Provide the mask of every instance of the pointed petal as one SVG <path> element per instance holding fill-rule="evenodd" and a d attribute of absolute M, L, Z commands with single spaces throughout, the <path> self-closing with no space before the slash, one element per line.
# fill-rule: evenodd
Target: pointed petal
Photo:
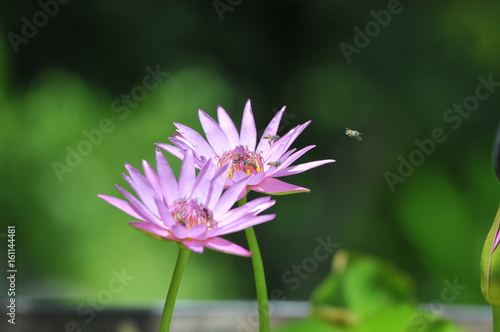
<path fill-rule="evenodd" d="M 274 177 L 278 177 L 291 175 L 301 173 L 308 170 L 328 163 L 332 163 L 336 161 L 335 160 L 327 159 L 328 160 L 323 160 L 310 162 L 301 164 L 294 166 L 289 167 L 285 169 L 279 171 L 273 174 Z"/>
<path fill-rule="evenodd" d="M 156 149 L 156 160 L 159 180 L 161 189 L 164 197 L 168 205 L 170 205 L 179 197 L 177 181 L 173 172 L 165 157 L 159 149 Z"/>
<path fill-rule="evenodd" d="M 221 128 L 224 132 L 229 141 L 230 145 L 230 149 L 234 148 L 235 146 L 239 145 L 240 140 L 239 135 L 236 128 L 234 123 L 226 111 L 220 106 L 219 106 L 217 110 L 218 116 L 218 120 Z"/>
<path fill-rule="evenodd" d="M 259 183 L 266 177 L 266 173 L 265 172 L 261 172 L 259 173 L 253 174 L 249 176 L 250 178 L 248 185 L 255 185 Z"/>
<path fill-rule="evenodd" d="M 207 240 L 203 242 L 204 246 L 211 249 L 222 252 L 235 255 L 248 257 L 252 255 L 252 253 L 242 247 L 222 238 L 215 237 Z"/>
<path fill-rule="evenodd" d="M 273 160 L 279 160 L 284 153 L 288 150 L 291 145 L 302 132 L 310 123 L 312 121 L 307 121 L 307 122 L 292 129 L 279 140 L 273 144 L 268 152 L 264 157 L 267 160 L 275 161 Z"/>
<path fill-rule="evenodd" d="M 176 146 L 167 145 L 169 144 L 157 143 L 156 145 L 161 148 L 172 154 L 182 160 L 184 159 L 187 150 L 192 150 L 196 168 L 201 168 L 205 163 L 207 158 L 204 156 L 199 154 L 191 144 L 186 139 L 179 135 L 175 136 L 177 137 L 172 137 L 168 139 Z"/>
<path fill-rule="evenodd" d="M 162 228 L 154 224 L 147 222 L 130 222 L 129 224 L 135 228 L 147 234 L 147 235 L 159 240 L 166 239 L 171 239 L 171 235 L 168 231 L 168 230 Z"/>
<path fill-rule="evenodd" d="M 136 192 L 140 199 L 147 208 L 156 214 L 158 212 L 154 197 L 155 197 L 156 193 L 155 189 L 151 185 L 146 179 L 139 171 L 129 164 L 125 164 L 125 166 L 131 176 L 129 177 L 124 175 L 124 177 L 132 188 Z"/>
<path fill-rule="evenodd" d="M 251 151 L 255 151 L 256 139 L 257 133 L 254 118 L 251 107 L 251 103 L 249 99 L 245 106 L 242 121 L 240 135 L 240 144 L 247 148 Z"/>
<path fill-rule="evenodd" d="M 189 230 L 187 230 L 184 226 L 176 224 L 177 225 L 172 226 L 171 231 L 174 236 L 178 239 L 182 239 L 181 240 L 185 239 L 189 237 Z"/>
<path fill-rule="evenodd" d="M 219 200 L 225 185 L 228 173 L 229 165 L 225 165 L 217 171 L 212 179 L 209 184 L 206 202 L 204 202 L 205 206 L 212 210 Z"/>
<path fill-rule="evenodd" d="M 265 136 L 269 135 L 273 136 L 277 134 L 277 131 L 279 127 L 280 122 L 286 108 L 286 106 L 285 106 L 278 112 L 277 112 L 273 118 L 264 131 L 257 147 L 255 151 L 264 153 L 268 151 L 271 146 L 269 139 L 262 138 Z"/>
<path fill-rule="evenodd" d="M 207 139 L 214 151 L 219 157 L 226 151 L 230 151 L 231 147 L 227 138 L 223 130 L 219 126 L 216 121 L 203 111 L 199 109 L 199 118 L 206 135 Z"/>
<path fill-rule="evenodd" d="M 204 155 L 208 158 L 213 158 L 217 155 L 212 148 L 200 134 L 191 128 L 184 125 L 178 123 L 174 123 L 178 130 L 185 139 L 192 145 L 194 150 L 200 155 Z"/>
<path fill-rule="evenodd" d="M 134 211 L 128 202 L 124 200 L 114 197 L 106 195 L 100 194 L 99 193 L 98 197 L 102 199 L 126 213 L 135 218 L 139 220 L 145 221 L 145 219 Z"/>
<path fill-rule="evenodd" d="M 233 184 L 238 182 L 250 176 L 248 175 L 243 171 L 233 171 L 232 176 L 232 181 L 233 181 L 231 185 L 230 186 L 234 185 Z"/>
<path fill-rule="evenodd" d="M 176 157 L 182 160 L 184 157 L 184 153 L 179 147 L 164 143 L 155 143 L 155 145 L 163 149 L 171 154 Z"/>
<path fill-rule="evenodd" d="M 200 171 L 193 186 L 192 193 L 192 197 L 197 199 L 201 204 L 205 205 L 207 199 L 209 187 L 210 180 L 211 180 L 215 171 L 215 166 L 210 159 L 203 167 Z"/>
<path fill-rule="evenodd" d="M 186 240 L 182 241 L 183 245 L 194 252 L 198 253 L 202 253 L 204 251 L 204 247 L 200 242 L 193 240 Z"/>
<path fill-rule="evenodd" d="M 168 229 L 170 229 L 176 224 L 174 219 L 171 213 L 166 205 L 161 198 L 157 197 L 154 199 L 156 200 L 156 204 L 158 208 L 159 214 L 163 222 L 163 226 L 167 228 Z"/>
<path fill-rule="evenodd" d="M 212 210 L 214 214 L 214 218 L 217 220 L 219 217 L 224 215 L 235 203 L 238 199 L 242 191 L 245 190 L 247 184 L 250 178 L 246 178 L 241 181 L 236 183 L 224 192 L 217 203 Z"/>
<path fill-rule="evenodd" d="M 196 177 L 192 151 L 188 150 L 182 163 L 179 176 L 178 188 L 179 190 L 179 197 L 183 198 L 186 197 L 186 198 L 191 196 L 193 187 L 195 182 L 195 177 Z"/>
<path fill-rule="evenodd" d="M 146 220 L 144 221 L 152 222 L 158 225 L 162 225 L 164 223 L 160 219 L 141 202 L 133 195 L 121 187 L 117 185 L 114 186 L 122 193 L 124 197 L 128 200 L 131 207 L 140 217 L 141 215 L 141 220 Z"/>
<path fill-rule="evenodd" d="M 203 240 L 206 238 L 207 238 L 207 231 L 205 223 L 191 227 L 188 231 L 189 231 L 189 236 L 188 236 L 190 239 Z"/>
<path fill-rule="evenodd" d="M 270 215 L 253 216 L 249 216 L 244 218 L 239 222 L 235 222 L 224 227 L 219 229 L 214 235 L 221 235 L 238 232 L 247 228 L 253 226 L 275 219 L 276 215 L 274 214 L 268 214 Z"/>
<path fill-rule="evenodd" d="M 291 193 L 306 192 L 310 191 L 309 189 L 291 184 L 278 180 L 274 178 L 267 178 L 255 186 L 250 186 L 248 189 L 261 192 L 269 194 L 280 195 L 290 194 Z"/>
<path fill-rule="evenodd" d="M 184 155 L 186 150 L 190 149 L 195 150 L 195 148 L 190 142 L 190 141 L 180 134 L 179 133 L 175 133 L 173 137 L 169 137 L 168 140 L 172 143 L 177 147 Z"/>
<path fill-rule="evenodd" d="M 296 148 L 293 148 L 284 153 L 278 160 L 264 160 L 265 163 L 264 168 L 266 171 L 269 170 L 283 168 L 284 162 L 285 164 L 287 160 L 296 150 Z M 277 167 L 275 166 L 269 165 L 269 162 L 277 162 L 275 161 L 279 161 L 283 163 L 281 165 Z"/>
<path fill-rule="evenodd" d="M 275 200 L 271 200 L 271 196 L 266 196 L 264 197 L 260 197 L 251 201 L 250 201 L 243 205 L 230 210 L 218 221 L 218 227 L 224 227 L 232 223 L 236 222 L 236 223 L 247 215 L 251 216 L 255 216 L 261 212 L 265 210 L 275 204 Z"/>
<path fill-rule="evenodd" d="M 157 196 L 162 197 L 161 187 L 160 186 L 158 177 L 156 173 L 152 167 L 151 167 L 147 161 L 143 160 L 143 168 L 145 176 L 147 180 L 151 185 L 154 189 L 157 195 Z"/>
<path fill-rule="evenodd" d="M 288 155 L 290 151 L 293 151 L 293 149 L 286 152 L 281 158 L 282 163 L 278 168 L 277 166 L 276 171 L 279 170 L 283 169 L 287 167 L 292 164 L 292 163 L 303 155 L 307 152 L 315 147 L 315 145 L 310 145 L 298 151 L 292 155 Z"/>

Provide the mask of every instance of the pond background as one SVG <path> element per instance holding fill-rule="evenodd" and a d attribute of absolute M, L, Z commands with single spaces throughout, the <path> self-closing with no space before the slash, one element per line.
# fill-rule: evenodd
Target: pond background
<path fill-rule="evenodd" d="M 55 299 L 75 305 L 109 288 L 117 273 L 127 273 L 131 280 L 113 294 L 107 306 L 129 306 L 165 298 L 177 252 L 175 244 L 150 239 L 127 225 L 131 218 L 96 197 L 97 193 L 120 196 L 113 184 L 127 186 L 122 176 L 125 161 L 139 168 L 142 158 L 154 163 L 154 142 L 163 142 L 175 132 L 174 121 L 199 129 L 198 107 L 215 117 L 217 105 L 222 105 L 239 125 L 245 101 L 251 98 L 258 129 L 263 129 L 281 106 L 287 105 L 280 135 L 311 118 L 312 122 L 292 147 L 317 146 L 299 161 L 333 158 L 336 162 L 284 180 L 312 189 L 310 193 L 279 197 L 275 208 L 276 220 L 256 228 L 264 259 L 269 289 L 281 289 L 286 299 L 305 300 L 330 269 L 330 260 L 311 262 L 320 241 L 331 241 L 346 249 L 366 252 L 388 260 L 414 278 L 419 301 L 439 300 L 448 280 L 467 287 L 453 303 L 484 304 L 479 287 L 479 258 L 482 245 L 498 207 L 499 187 L 492 168 L 491 149 L 499 117 L 500 89 L 496 88 L 471 111 L 453 114 L 447 111 L 475 94 L 482 77 L 500 83 L 499 2 L 491 0 L 474 3 L 467 1 L 280 1 L 256 3 L 248 1 L 167 3 L 163 1 L 70 1 L 50 7 L 48 16 L 38 1 L 4 2 L 0 6 L 0 114 L 2 233 L 6 233 L 7 225 L 16 225 L 17 297 Z M 203 255 L 191 255 L 178 297 L 182 299 L 255 299 L 250 260 L 207 250 Z M 428 143 L 437 129 L 439 143 L 425 154 L 415 141 Z M 344 133 L 346 126 L 363 132 L 363 142 L 346 137 Z M 36 33 L 23 26 L 34 20 L 40 24 Z M 228 237 L 246 247 L 243 233 Z M 364 40 L 357 33 L 368 26 L 371 36 Z M 168 156 L 174 168 L 180 166 L 176 157 Z M 411 159 L 416 162 L 409 168 L 399 164 Z M 387 172 L 401 178 L 391 184 Z M 345 47 L 357 48 L 346 57 Z M 157 82 L 146 78 L 156 71 Z M 376 15 L 385 25 L 374 23 Z"/>

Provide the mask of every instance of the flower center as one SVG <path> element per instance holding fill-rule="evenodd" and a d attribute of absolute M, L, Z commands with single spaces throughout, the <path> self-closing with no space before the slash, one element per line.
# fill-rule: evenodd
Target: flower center
<path fill-rule="evenodd" d="M 213 218 L 213 212 L 201 204 L 195 199 L 190 199 L 182 198 L 175 201 L 170 208 L 173 218 L 176 220 L 177 224 L 184 226 L 186 229 L 190 229 L 191 227 L 203 224 L 206 225 L 207 230 L 213 229 L 217 227 L 217 222 Z"/>
<path fill-rule="evenodd" d="M 218 161 L 218 166 L 219 168 L 229 163 L 230 163 L 228 177 L 231 178 L 233 177 L 233 172 L 238 171 L 243 171 L 248 175 L 258 173 L 263 171 L 263 160 L 261 155 L 254 152 L 249 151 L 241 145 L 234 149 L 226 152 L 222 155 Z"/>

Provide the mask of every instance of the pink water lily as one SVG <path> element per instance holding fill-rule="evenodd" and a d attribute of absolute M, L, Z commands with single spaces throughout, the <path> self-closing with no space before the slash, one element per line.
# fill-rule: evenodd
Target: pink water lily
<path fill-rule="evenodd" d="M 250 179 L 243 179 L 237 182 L 230 188 L 223 192 L 229 166 L 218 168 L 212 163 L 207 162 L 196 176 L 193 154 L 187 150 L 180 171 L 179 180 L 177 181 L 172 170 L 163 154 L 157 149 L 156 154 L 157 174 L 147 162 L 143 161 L 144 175 L 130 165 L 125 165 L 129 175 L 123 175 L 137 196 L 137 197 L 116 184 L 116 187 L 127 200 L 105 195 L 98 195 L 99 197 L 128 214 L 141 222 L 129 222 L 132 226 L 144 232 L 154 238 L 180 242 L 186 247 L 193 251 L 202 253 L 205 247 L 222 252 L 243 256 L 250 256 L 251 252 L 219 236 L 239 231 L 252 226 L 274 219 L 275 214 L 257 215 L 276 203 L 268 197 L 257 198 L 239 207 L 231 209 L 237 200 L 240 192 L 247 186 Z"/>
<path fill-rule="evenodd" d="M 316 146 L 310 145 L 300 150 L 289 149 L 291 145 L 311 121 L 297 126 L 281 137 L 276 134 L 285 110 L 285 106 L 275 115 L 257 142 L 257 132 L 250 100 L 248 100 L 244 109 L 240 133 L 223 107 L 218 106 L 218 123 L 204 111 L 199 110 L 199 118 L 207 139 L 206 140 L 197 132 L 184 124 L 175 123 L 178 133 L 169 139 L 174 145 L 162 143 L 157 143 L 158 146 L 181 159 L 185 158 L 190 150 L 193 153 L 196 167 L 201 168 L 206 162 L 210 162 L 219 168 L 229 167 L 228 177 L 226 181 L 226 187 L 230 187 L 243 179 L 248 178 L 247 189 L 270 194 L 284 194 L 309 191 L 309 189 L 281 181 L 276 178 L 300 173 L 315 167 L 336 161 L 331 159 L 315 161 L 291 166 L 294 161 Z"/>

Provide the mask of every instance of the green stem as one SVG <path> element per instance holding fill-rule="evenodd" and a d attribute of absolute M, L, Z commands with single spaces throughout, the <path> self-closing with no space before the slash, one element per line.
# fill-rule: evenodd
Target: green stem
<path fill-rule="evenodd" d="M 500 332 L 500 307 L 496 306 L 492 306 L 493 314 L 493 332 Z"/>
<path fill-rule="evenodd" d="M 270 332 L 269 307 L 268 298 L 265 275 L 264 268 L 257 239 L 253 227 L 248 227 L 245 231 L 246 236 L 250 251 L 252 252 L 252 256 L 251 256 L 254 273 L 255 284 L 259 311 L 259 332 Z M 248 201 L 246 196 L 238 202 L 239 206 L 243 205 Z"/>
<path fill-rule="evenodd" d="M 179 287 L 183 272 L 184 269 L 191 251 L 181 244 L 179 244 L 179 251 L 177 260 L 176 264 L 171 281 L 165 304 L 159 331 L 162 332 L 168 332 L 170 328 L 173 312 L 174 307 Z"/>

